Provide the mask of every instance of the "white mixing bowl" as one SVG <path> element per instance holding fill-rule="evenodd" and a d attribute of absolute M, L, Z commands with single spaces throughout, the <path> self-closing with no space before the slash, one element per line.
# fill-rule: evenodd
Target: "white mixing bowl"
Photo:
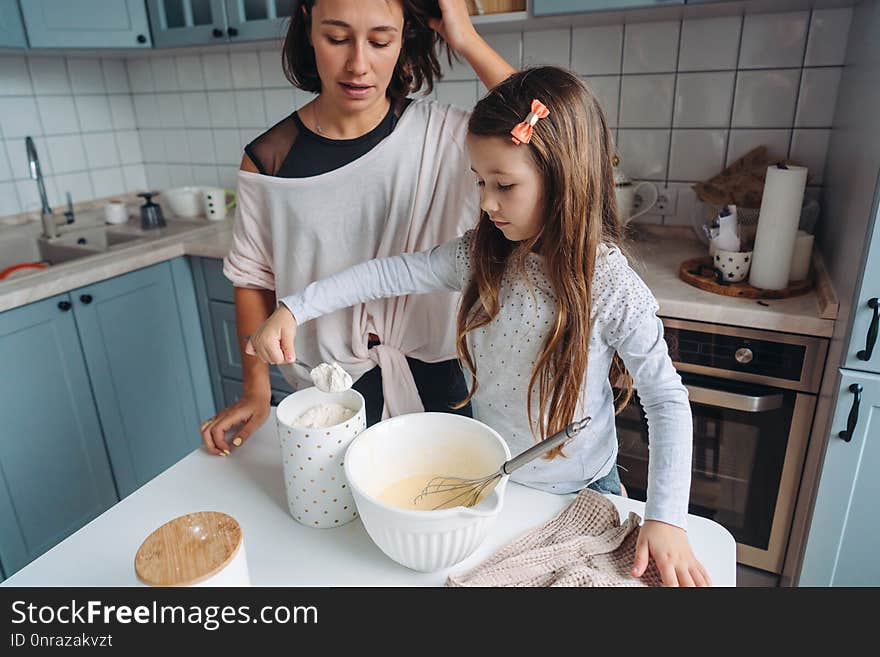
<path fill-rule="evenodd" d="M 477 506 L 425 511 L 401 509 L 377 500 L 386 487 L 410 476 L 436 474 L 478 478 L 494 472 L 511 456 L 506 443 L 497 432 L 477 420 L 447 413 L 415 413 L 389 419 L 368 428 L 353 440 L 345 455 L 344 469 L 363 523 L 370 537 L 389 558 L 413 570 L 431 572 L 450 567 L 470 556 L 482 542 L 502 507 L 503 497 L 508 477 L 502 477 L 494 489 Z"/>

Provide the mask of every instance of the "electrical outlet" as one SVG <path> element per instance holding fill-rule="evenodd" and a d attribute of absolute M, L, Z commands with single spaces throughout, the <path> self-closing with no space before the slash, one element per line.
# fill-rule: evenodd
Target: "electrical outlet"
<path fill-rule="evenodd" d="M 677 188 L 664 187 L 659 190 L 660 192 L 656 204 L 651 210 L 657 214 L 666 215 L 672 215 L 676 214 L 678 192 Z"/>

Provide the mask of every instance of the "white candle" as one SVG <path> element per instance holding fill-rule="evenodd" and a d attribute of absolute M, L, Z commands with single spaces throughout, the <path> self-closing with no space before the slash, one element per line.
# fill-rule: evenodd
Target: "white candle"
<path fill-rule="evenodd" d="M 798 229 L 793 253 L 789 278 L 790 282 L 803 280 L 807 278 L 810 267 L 814 239 L 814 235 Z"/>
<path fill-rule="evenodd" d="M 808 168 L 790 165 L 785 168 L 773 164 L 767 170 L 759 217 L 749 281 L 752 286 L 764 289 L 783 289 L 788 285 L 794 247 L 800 216 Z"/>

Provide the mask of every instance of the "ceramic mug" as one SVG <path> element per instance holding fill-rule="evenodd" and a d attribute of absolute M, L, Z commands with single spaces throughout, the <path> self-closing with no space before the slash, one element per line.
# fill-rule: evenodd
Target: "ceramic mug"
<path fill-rule="evenodd" d="M 752 259 L 752 251 L 743 252 L 731 251 L 717 249 L 714 254 L 713 264 L 716 271 L 720 272 L 720 278 L 725 283 L 732 283 L 739 282 L 745 279 L 749 272 Z"/>
<path fill-rule="evenodd" d="M 128 221 L 127 207 L 125 203 L 117 201 L 112 201 L 104 204 L 104 216 L 106 224 L 122 224 Z"/>
<path fill-rule="evenodd" d="M 236 195 L 234 191 L 221 188 L 204 188 L 203 192 L 206 214 L 209 220 L 221 220 L 226 218 L 228 210 L 232 208 L 236 202 Z M 227 195 L 231 195 L 233 200 L 226 202 Z"/>
<path fill-rule="evenodd" d="M 183 218 L 194 218 L 201 215 L 205 212 L 203 193 L 201 188 L 193 186 L 186 186 L 167 190 L 162 193 L 162 197 L 167 201 L 170 206 L 171 211 L 175 216 Z"/>
<path fill-rule="evenodd" d="M 325 393 L 312 386 L 295 392 L 285 398 L 277 407 L 276 416 L 289 512 L 299 523 L 314 528 L 331 528 L 340 526 L 358 517 L 355 502 L 344 472 L 344 455 L 351 441 L 366 428 L 365 399 L 353 389 L 335 393 Z M 355 411 L 354 416 L 336 425 L 318 428 L 296 427 L 296 420 L 307 410 L 323 404 L 339 404 Z"/>
<path fill-rule="evenodd" d="M 615 187 L 615 193 L 621 220 L 624 224 L 639 216 L 646 213 L 657 203 L 659 196 L 659 190 L 654 183 L 647 181 L 642 181 L 637 184 L 625 183 Z M 642 208 L 637 212 L 633 213 L 633 207 L 635 196 L 642 187 L 653 189 L 653 199 L 648 203 L 643 199 Z"/>

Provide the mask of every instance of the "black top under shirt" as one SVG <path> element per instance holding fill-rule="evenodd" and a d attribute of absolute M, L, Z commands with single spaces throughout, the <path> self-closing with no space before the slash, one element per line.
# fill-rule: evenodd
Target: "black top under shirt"
<path fill-rule="evenodd" d="M 380 123 L 366 134 L 352 139 L 330 139 L 311 130 L 304 124 L 296 111 L 249 143 L 244 150 L 261 174 L 284 178 L 301 178 L 319 175 L 342 167 L 366 154 L 392 133 L 411 99 L 405 99 L 400 103 L 391 103 L 388 111 Z"/>

